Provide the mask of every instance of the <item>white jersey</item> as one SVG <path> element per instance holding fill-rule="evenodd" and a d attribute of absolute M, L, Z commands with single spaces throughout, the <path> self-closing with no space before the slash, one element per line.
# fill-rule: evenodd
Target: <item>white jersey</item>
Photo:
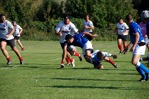
<path fill-rule="evenodd" d="M 84 21 L 83 25 L 84 23 L 84 26 L 94 27 L 93 22 L 89 20 L 88 22 Z M 84 28 L 84 32 L 93 32 L 92 29 Z"/>
<path fill-rule="evenodd" d="M 65 36 L 68 34 L 73 35 L 75 35 L 73 34 L 78 32 L 78 30 L 72 22 L 70 22 L 70 23 L 66 25 L 64 22 L 65 21 L 60 21 L 62 22 L 58 23 L 57 27 L 54 29 L 58 32 L 62 32 L 62 36 L 61 36 L 59 41 L 61 42 L 59 43 L 64 43 L 66 41 L 65 38 Z"/>
<path fill-rule="evenodd" d="M 14 36 L 20 36 L 20 32 L 19 34 L 20 30 L 21 29 L 22 29 L 19 25 L 15 25 L 17 26 L 14 26 L 15 31 L 14 32 Z"/>
<path fill-rule="evenodd" d="M 6 20 L 4 23 L 0 23 L 0 38 L 3 39 L 10 40 L 14 38 L 12 34 L 8 39 L 6 36 L 7 35 L 12 31 L 10 30 L 14 28 L 10 21 Z"/>
<path fill-rule="evenodd" d="M 124 22 L 123 24 L 117 23 L 118 35 L 122 35 L 127 29 L 129 29 L 128 25 Z M 127 34 L 129 33 L 125 34 L 125 35 L 129 35 Z"/>

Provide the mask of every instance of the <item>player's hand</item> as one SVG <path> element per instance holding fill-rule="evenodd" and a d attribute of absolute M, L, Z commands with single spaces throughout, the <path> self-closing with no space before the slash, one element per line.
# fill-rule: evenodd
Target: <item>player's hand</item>
<path fill-rule="evenodd" d="M 97 34 L 93 34 L 92 37 L 97 37 L 98 35 Z"/>
<path fill-rule="evenodd" d="M 62 32 L 59 32 L 59 36 L 62 36 Z"/>
<path fill-rule="evenodd" d="M 87 27 L 87 29 L 91 27 L 87 26 L 85 26 L 86 29 Z"/>
<path fill-rule="evenodd" d="M 6 35 L 6 38 L 8 38 L 12 35 Z"/>
<path fill-rule="evenodd" d="M 130 50 L 130 52 L 132 52 L 136 49 L 135 48 L 133 45 Z"/>

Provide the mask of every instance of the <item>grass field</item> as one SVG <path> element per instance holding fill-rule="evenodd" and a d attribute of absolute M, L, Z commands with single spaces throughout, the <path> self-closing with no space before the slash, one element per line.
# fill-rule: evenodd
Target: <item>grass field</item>
<path fill-rule="evenodd" d="M 60 46 L 58 42 L 48 41 L 22 41 L 25 47 L 25 51 L 20 51 L 24 59 L 24 64 L 20 65 L 17 57 L 14 53 L 8 46 L 7 48 L 12 59 L 12 64 L 7 67 L 6 62 L 7 62 L 0 51 L 0 99 L 149 99 L 149 82 L 137 82 L 140 78 L 134 67 L 130 62 L 131 58 L 131 53 L 127 53 L 126 55 L 118 55 L 118 59 L 115 60 L 119 67 L 115 68 L 107 62 L 103 62 L 105 69 L 101 70 L 93 69 L 93 66 L 85 61 L 84 59 L 81 63 L 77 57 L 74 57 L 76 61 L 76 65 L 75 69 L 70 66 L 65 67 L 64 69 L 60 69 L 61 54 L 62 52 Z M 117 42 L 103 41 L 94 42 L 93 43 L 94 49 L 100 49 L 103 51 L 107 51 L 113 53 L 118 54 L 118 49 L 116 43 Z M 78 47 L 78 50 L 81 54 L 81 51 Z"/>

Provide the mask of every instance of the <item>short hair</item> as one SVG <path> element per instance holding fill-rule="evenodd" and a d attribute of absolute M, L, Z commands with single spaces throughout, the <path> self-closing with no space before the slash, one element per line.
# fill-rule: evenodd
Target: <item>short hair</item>
<path fill-rule="evenodd" d="M 128 21 L 133 20 L 132 15 L 130 14 L 128 14 L 125 19 Z"/>
<path fill-rule="evenodd" d="M 104 58 L 104 56 L 102 52 L 100 50 L 97 54 L 97 58 L 101 59 L 102 61 Z"/>
<path fill-rule="evenodd" d="M 72 38 L 73 38 L 73 36 L 69 34 L 67 36 L 66 34 L 65 40 L 67 41 Z"/>
<path fill-rule="evenodd" d="M 6 15 L 2 13 L 1 15 L 0 13 L 0 19 L 3 15 L 4 16 Z"/>

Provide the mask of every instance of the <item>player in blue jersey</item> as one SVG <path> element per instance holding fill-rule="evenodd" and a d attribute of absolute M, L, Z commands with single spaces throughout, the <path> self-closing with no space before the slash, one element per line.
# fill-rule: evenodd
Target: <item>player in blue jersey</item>
<path fill-rule="evenodd" d="M 117 68 L 117 65 L 109 58 L 104 56 L 102 59 L 98 59 L 94 57 L 97 55 L 93 55 L 93 51 L 94 53 L 92 45 L 90 41 L 83 36 L 85 35 L 89 35 L 94 38 L 94 37 L 98 36 L 95 34 L 91 34 L 87 32 L 82 32 L 77 34 L 76 34 L 73 36 L 68 34 L 65 38 L 68 43 L 66 46 L 66 47 L 70 45 L 72 45 L 80 47 L 82 49 L 85 60 L 90 63 L 94 64 L 94 67 L 97 68 L 99 67 L 97 66 L 101 67 L 100 63 L 101 63 L 100 61 L 104 59 L 105 60 L 109 62 L 115 67 Z M 112 57 L 112 54 L 111 55 Z"/>
<path fill-rule="evenodd" d="M 132 64 L 136 67 L 136 69 L 142 77 L 139 81 L 143 82 L 148 80 L 149 72 L 149 70 L 140 62 L 139 62 L 141 55 L 144 55 L 145 53 L 145 43 L 144 39 L 142 35 L 142 31 L 139 25 L 135 22 L 134 22 L 132 17 L 130 14 L 126 16 L 126 22 L 129 26 L 130 42 L 124 51 L 125 52 L 127 52 L 128 48 L 130 48 L 130 51 L 133 53 L 132 58 L 132 62 L 131 60 Z M 132 46 L 131 48 L 129 47 Z"/>

